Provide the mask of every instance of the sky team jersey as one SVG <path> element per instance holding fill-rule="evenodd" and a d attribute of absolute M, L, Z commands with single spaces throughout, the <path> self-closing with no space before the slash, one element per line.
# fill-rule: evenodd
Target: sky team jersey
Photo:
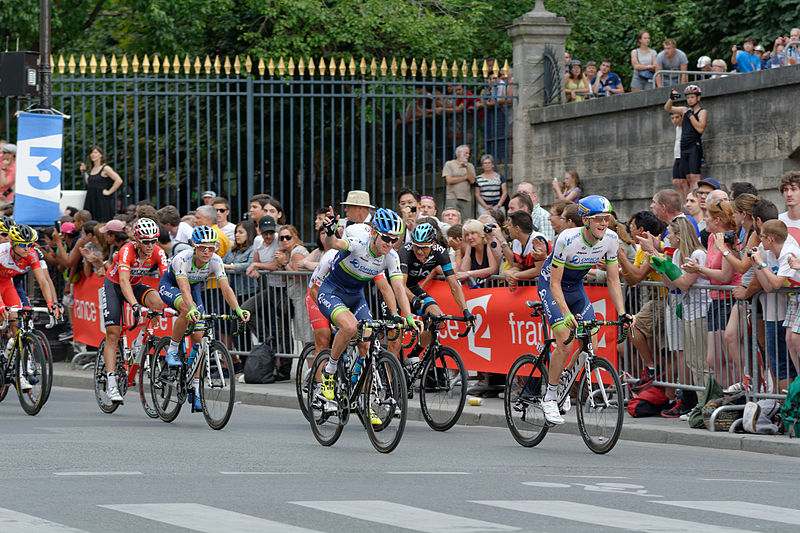
<path fill-rule="evenodd" d="M 39 260 L 39 256 L 33 249 L 29 248 L 28 254 L 21 259 L 17 259 L 14 254 L 10 243 L 0 244 L 0 279 L 9 279 L 16 275 L 23 273 L 28 269 L 33 269 L 42 268 L 41 264 Z"/>
<path fill-rule="evenodd" d="M 195 266 L 193 258 L 194 254 L 194 249 L 187 249 L 177 254 L 171 261 L 164 277 L 168 281 L 174 285 L 177 285 L 177 279 L 180 278 L 188 279 L 190 284 L 195 284 L 204 282 L 211 278 L 222 279 L 227 277 L 225 273 L 222 260 L 215 252 L 207 264 L 199 268 Z"/>
<path fill-rule="evenodd" d="M 105 277 L 114 283 L 119 284 L 119 275 L 120 271 L 128 271 L 130 275 L 130 284 L 134 285 L 140 282 L 142 277 L 147 276 L 160 278 L 169 267 L 166 255 L 161 247 L 155 246 L 153 251 L 149 257 L 142 261 L 139 257 L 138 253 L 133 242 L 128 242 L 122 246 L 115 256 L 111 267 L 107 272 Z"/>
<path fill-rule="evenodd" d="M 562 287 L 581 283 L 587 272 L 594 266 L 602 261 L 606 264 L 617 264 L 618 246 L 618 237 L 616 233 L 610 230 L 606 230 L 605 236 L 593 245 L 589 245 L 583 237 L 583 228 L 569 228 L 560 233 L 557 238 L 552 253 L 546 260 L 541 273 L 542 278 L 549 283 L 551 271 L 551 265 L 556 265 L 564 268 L 562 279 Z"/>
<path fill-rule="evenodd" d="M 346 250 L 338 252 L 332 263 L 328 277 L 334 283 L 345 288 L 359 289 L 386 270 L 389 279 L 401 277 L 400 262 L 397 252 L 393 249 L 386 255 L 374 255 L 370 248 L 370 241 L 364 242 L 352 237 L 344 239 L 348 246 Z"/>
<path fill-rule="evenodd" d="M 411 287 L 416 286 L 430 274 L 437 266 L 441 266 L 444 276 L 454 275 L 454 272 L 449 255 L 446 249 L 438 244 L 434 244 L 427 258 L 424 263 L 419 261 L 414 253 L 412 243 L 407 243 L 398 250 L 398 254 L 401 264 L 401 272 L 408 275 L 406 286 Z"/>

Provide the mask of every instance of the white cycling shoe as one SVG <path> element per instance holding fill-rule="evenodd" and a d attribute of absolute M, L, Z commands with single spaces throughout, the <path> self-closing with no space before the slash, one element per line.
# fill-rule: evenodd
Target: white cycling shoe
<path fill-rule="evenodd" d="M 108 390 L 107 395 L 110 402 L 117 403 L 123 403 L 123 398 L 117 386 L 111 386 Z"/>
<path fill-rule="evenodd" d="M 561 425 L 565 423 L 565 419 L 561 415 L 558 405 L 557 401 L 553 400 L 549 401 L 544 401 L 544 399 L 541 403 L 541 407 L 545 417 L 545 419 L 548 423 L 557 425 Z"/>
<path fill-rule="evenodd" d="M 20 375 L 18 378 L 18 382 L 20 390 L 24 392 L 30 391 L 33 387 L 32 386 L 24 375 Z"/>

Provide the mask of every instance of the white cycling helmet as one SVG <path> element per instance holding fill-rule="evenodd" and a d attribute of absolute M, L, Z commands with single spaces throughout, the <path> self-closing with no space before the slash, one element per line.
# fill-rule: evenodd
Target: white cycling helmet
<path fill-rule="evenodd" d="M 133 228 L 134 237 L 140 240 L 154 239 L 158 237 L 160 233 L 159 225 L 151 219 L 147 218 L 138 219 Z"/>

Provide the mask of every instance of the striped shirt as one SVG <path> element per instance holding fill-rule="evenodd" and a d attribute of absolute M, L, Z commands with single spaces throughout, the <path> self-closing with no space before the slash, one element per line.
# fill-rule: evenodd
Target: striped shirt
<path fill-rule="evenodd" d="M 480 191 L 481 198 L 490 206 L 497 206 L 502 195 L 502 184 L 506 183 L 506 178 L 497 172 L 493 178 L 487 178 L 484 174 L 477 176 L 475 182 Z"/>

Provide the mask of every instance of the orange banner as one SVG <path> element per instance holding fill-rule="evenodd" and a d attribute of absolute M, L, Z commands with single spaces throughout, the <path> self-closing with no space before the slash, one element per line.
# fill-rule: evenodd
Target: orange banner
<path fill-rule="evenodd" d="M 525 300 L 540 300 L 535 287 L 519 287 L 513 292 L 507 287 L 464 289 L 467 306 L 476 317 L 476 330 L 464 338 L 458 338 L 458 334 L 464 331 L 464 322 L 449 321 L 440 332 L 440 338 L 443 344 L 451 347 L 458 351 L 468 370 L 502 373 L 507 373 L 514 360 L 523 353 L 538 353 L 547 337 L 543 337 L 541 318 L 530 317 L 531 311 L 525 304 Z M 606 286 L 587 286 L 586 290 L 598 320 L 616 320 L 617 313 Z M 447 283 L 442 281 L 433 281 L 425 289 L 435 299 L 445 314 L 461 316 L 461 311 L 456 305 Z M 594 350 L 617 366 L 617 327 L 602 327 Z"/>
<path fill-rule="evenodd" d="M 106 336 L 103 315 L 103 307 L 102 303 L 104 298 L 103 279 L 93 275 L 73 285 L 73 336 L 75 341 L 83 343 L 96 348 Z M 130 344 L 140 331 L 141 325 L 135 329 L 129 331 L 127 325 L 133 324 L 133 314 L 130 306 L 126 302 L 123 307 L 123 314 L 124 332 Z M 173 318 L 163 316 L 153 321 L 154 335 L 159 336 L 171 335 Z M 159 279 L 146 277 L 141 280 L 147 285 L 157 290 Z"/>

